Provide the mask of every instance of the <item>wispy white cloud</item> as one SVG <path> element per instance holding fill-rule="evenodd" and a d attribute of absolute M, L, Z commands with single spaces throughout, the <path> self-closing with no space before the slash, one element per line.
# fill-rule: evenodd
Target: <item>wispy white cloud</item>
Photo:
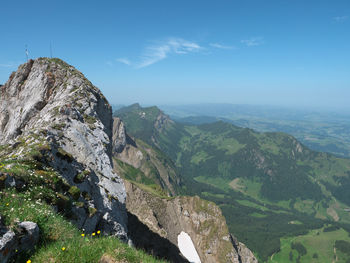
<path fill-rule="evenodd" d="M 212 47 L 220 49 L 225 49 L 227 50 L 232 49 L 236 49 L 236 47 L 234 46 L 224 45 L 217 43 L 210 43 L 209 45 Z"/>
<path fill-rule="evenodd" d="M 138 63 L 137 68 L 141 68 L 149 66 L 166 58 L 170 52 L 171 50 L 170 46 L 169 46 L 165 44 L 165 45 L 156 46 L 148 47 L 147 50 L 143 56 L 142 61 Z"/>
<path fill-rule="evenodd" d="M 0 64 L 0 67 L 7 68 L 13 68 L 20 64 L 20 63 L 9 62 L 9 63 Z"/>
<path fill-rule="evenodd" d="M 167 40 L 156 45 L 152 45 L 147 47 L 146 48 L 140 62 L 135 67 L 140 68 L 146 67 L 165 59 L 172 54 L 177 54 L 182 55 L 199 51 L 199 50 L 203 49 L 199 44 L 179 38 L 172 38 Z"/>
<path fill-rule="evenodd" d="M 264 39 L 261 37 L 252 37 L 252 38 L 241 40 L 241 44 L 242 43 L 249 47 L 256 46 L 258 46 L 264 44 Z"/>
<path fill-rule="evenodd" d="M 122 63 L 126 65 L 131 65 L 131 63 L 129 59 L 125 58 L 119 58 L 117 59 L 116 60 L 116 61 Z"/>
<path fill-rule="evenodd" d="M 191 41 L 180 38 L 169 38 L 162 41 L 155 42 L 154 41 L 152 45 L 146 46 L 140 56 L 134 60 L 129 60 L 131 59 L 125 57 L 116 59 L 115 61 L 137 69 L 144 68 L 154 64 L 163 60 L 171 56 L 180 55 L 184 55 L 197 52 L 201 52 L 201 54 L 205 54 L 213 48 L 217 49 L 228 50 L 237 49 L 237 47 L 233 45 L 227 45 L 216 42 L 210 43 L 206 46 L 202 46 L 201 44 Z M 261 45 L 265 42 L 262 37 L 255 37 L 245 40 L 240 41 L 247 46 L 256 46 Z M 112 62 L 108 62 L 107 65 L 112 65 Z"/>
<path fill-rule="evenodd" d="M 337 22 L 341 22 L 340 23 L 345 21 L 350 17 L 348 16 L 335 16 L 337 17 L 333 17 L 333 20 Z"/>

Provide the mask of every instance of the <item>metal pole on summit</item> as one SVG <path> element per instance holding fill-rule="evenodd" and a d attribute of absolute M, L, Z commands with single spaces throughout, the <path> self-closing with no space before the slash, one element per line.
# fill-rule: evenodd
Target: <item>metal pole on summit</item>
<path fill-rule="evenodd" d="M 28 49 L 26 44 L 25 46 L 26 60 L 27 63 L 29 59 L 29 54 Z"/>

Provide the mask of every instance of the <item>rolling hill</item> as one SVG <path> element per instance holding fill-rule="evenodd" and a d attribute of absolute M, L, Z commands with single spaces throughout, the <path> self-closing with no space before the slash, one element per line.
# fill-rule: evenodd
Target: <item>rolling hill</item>
<path fill-rule="evenodd" d="M 277 132 L 260 133 L 248 128 L 241 128 L 222 121 L 196 125 L 175 122 L 156 107 L 142 108 L 138 103 L 115 112 L 114 114 L 122 119 L 129 134 L 160 149 L 174 162 L 184 181 L 183 191 L 188 194 L 197 195 L 214 202 L 220 206 L 227 221 L 231 232 L 250 247 L 258 256 L 261 261 L 266 261 L 275 253 L 281 251 L 281 245 L 297 236 L 306 235 L 311 231 L 329 226 L 334 227 L 334 231 L 342 230 L 350 232 L 350 195 L 347 190 L 350 184 L 350 160 L 340 158 L 330 154 L 313 151 L 288 134 Z M 295 255 L 294 260 L 305 261 L 309 255 L 299 255 L 299 259 Z M 329 240 L 329 246 L 334 247 L 336 240 L 336 236 Z"/>
<path fill-rule="evenodd" d="M 160 107 L 176 121 L 196 124 L 203 123 L 209 123 L 221 120 L 242 127 L 250 128 L 262 132 L 284 132 L 292 135 L 309 148 L 318 151 L 333 153 L 338 156 L 350 158 L 350 138 L 348 133 L 350 116 L 349 112 L 329 110 L 327 111 L 319 109 L 301 109 L 273 106 L 246 105 L 230 104 L 198 104 L 196 105 L 188 105 L 170 106 L 164 105 Z"/>

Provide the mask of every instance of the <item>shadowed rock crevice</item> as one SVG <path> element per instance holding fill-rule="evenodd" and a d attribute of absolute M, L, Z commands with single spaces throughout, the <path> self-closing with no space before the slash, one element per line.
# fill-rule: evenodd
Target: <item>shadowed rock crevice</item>
<path fill-rule="evenodd" d="M 240 252 L 239 247 L 239 242 L 231 235 L 230 234 L 230 239 L 232 244 L 238 255 L 238 262 L 241 263 L 242 263 L 242 259 L 240 254 L 238 253 Z"/>
<path fill-rule="evenodd" d="M 188 197 L 182 196 L 170 197 L 181 182 L 176 170 L 172 169 L 171 162 L 161 151 L 148 145 L 138 138 L 129 137 L 123 122 L 120 118 L 114 117 L 113 144 L 115 162 L 114 169 L 125 179 L 124 183 L 127 191 L 127 199 L 126 203 L 128 211 L 138 218 L 138 220 L 154 233 L 170 242 L 173 246 L 178 247 L 178 235 L 182 232 L 188 233 L 202 262 L 211 263 L 223 262 L 246 263 L 257 262 L 252 252 L 240 242 L 233 243 L 225 219 L 222 215 L 220 208 L 213 203 L 203 200 L 198 197 Z M 151 186 L 150 179 L 164 190 L 170 190 L 167 196 L 166 192 L 156 191 Z M 154 168 L 159 173 L 152 177 L 147 169 L 150 164 L 154 164 Z M 143 111 L 136 113 L 134 118 L 143 118 Z M 159 122 L 158 128 L 164 124 L 161 118 L 157 118 Z M 132 139 L 132 143 L 127 139 Z"/>
<path fill-rule="evenodd" d="M 167 240 L 174 246 L 178 247 L 178 235 L 182 232 L 187 233 L 190 237 L 202 262 L 209 263 L 227 262 L 240 263 L 248 263 L 257 262 L 252 252 L 243 244 L 238 242 L 234 243 L 228 230 L 225 219 L 222 215 L 220 208 L 213 203 L 196 197 L 180 196 L 173 198 L 160 198 L 125 180 L 125 182 L 127 193 L 127 210 L 131 213 L 154 233 Z"/>
<path fill-rule="evenodd" d="M 128 211 L 128 222 L 129 236 L 132 240 L 135 246 L 136 247 L 142 249 L 155 256 L 175 263 L 189 263 L 181 254 L 177 246 L 176 246 L 167 239 L 153 232 L 134 215 Z"/>

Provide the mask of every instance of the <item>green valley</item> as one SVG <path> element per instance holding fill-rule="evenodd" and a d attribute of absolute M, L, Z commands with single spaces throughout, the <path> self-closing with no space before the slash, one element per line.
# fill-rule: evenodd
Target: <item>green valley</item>
<path fill-rule="evenodd" d="M 328 225 L 334 229 L 326 234 L 332 236 L 327 244 L 333 249 L 337 240 L 348 241 L 345 237 L 350 231 L 350 195 L 347 190 L 350 183 L 350 160 L 340 158 L 330 154 L 312 151 L 288 134 L 277 132 L 260 133 L 248 128 L 241 128 L 222 121 L 211 123 L 195 125 L 175 122 L 155 107 L 143 108 L 137 104 L 116 111 L 115 115 L 122 119 L 129 134 L 164 152 L 175 163 L 177 172 L 183 181 L 181 192 L 191 195 L 198 195 L 203 198 L 214 202 L 220 206 L 227 221 L 230 230 L 240 241 L 245 243 L 263 263 L 274 257 L 284 257 L 286 243 L 289 250 L 293 239 L 307 235 L 309 240 L 317 240 L 319 236 L 309 234 Z M 311 241 L 304 244 L 306 250 L 316 254 Z M 299 262 L 308 262 L 310 254 L 300 256 Z M 292 248 L 293 259 L 291 262 L 296 262 L 298 255 Z M 346 262 L 346 255 L 338 256 L 339 262 Z M 333 258 L 331 254 L 328 263 Z"/>
<path fill-rule="evenodd" d="M 329 259 L 333 258 L 337 262 L 350 262 L 350 253 L 348 249 L 350 246 L 350 238 L 347 231 L 341 228 L 331 231 L 327 231 L 327 227 L 323 228 L 313 230 L 306 234 L 295 237 L 283 238 L 281 241 L 281 251 L 273 255 L 269 258 L 268 262 L 272 263 L 283 262 L 329 262 Z"/>

